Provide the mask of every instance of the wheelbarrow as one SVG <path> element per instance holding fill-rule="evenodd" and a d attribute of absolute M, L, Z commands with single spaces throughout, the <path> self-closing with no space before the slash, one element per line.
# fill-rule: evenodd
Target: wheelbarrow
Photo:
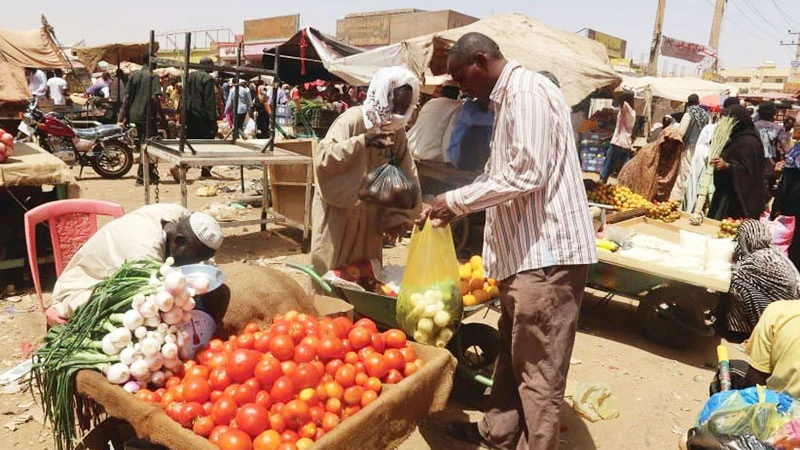
<path fill-rule="evenodd" d="M 497 330 L 489 325 L 478 323 L 461 324 L 446 348 L 458 359 L 457 373 L 463 377 L 490 388 L 494 382 L 486 374 L 492 372 L 499 350 Z M 332 286 L 310 267 L 287 261 L 286 266 L 299 270 L 308 275 L 325 293 L 342 299 L 353 305 L 355 312 L 359 315 L 373 320 L 380 329 L 400 328 L 396 318 L 396 298 L 375 293 L 336 286 Z M 481 311 L 488 313 L 488 309 L 499 310 L 499 303 L 496 299 L 490 302 L 464 308 L 462 320 Z"/>

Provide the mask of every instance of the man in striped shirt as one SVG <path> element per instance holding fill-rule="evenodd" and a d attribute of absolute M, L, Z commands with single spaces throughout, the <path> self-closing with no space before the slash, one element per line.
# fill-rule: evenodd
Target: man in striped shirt
<path fill-rule="evenodd" d="M 488 275 L 500 281 L 502 313 L 498 323 L 501 344 L 490 400 L 483 419 L 479 424 L 454 423 L 449 426 L 450 433 L 456 438 L 501 449 L 557 449 L 560 428 L 558 414 L 564 391 L 588 266 L 597 261 L 592 226 L 570 119 L 570 110 L 560 89 L 546 77 L 505 59 L 494 41 L 482 34 L 470 33 L 463 36 L 450 50 L 448 65 L 450 74 L 465 92 L 481 99 L 488 99 L 495 114 L 490 158 L 484 173 L 470 185 L 438 196 L 420 219 L 428 217 L 440 225 L 466 214 L 486 209 L 486 223 L 483 255 Z"/>

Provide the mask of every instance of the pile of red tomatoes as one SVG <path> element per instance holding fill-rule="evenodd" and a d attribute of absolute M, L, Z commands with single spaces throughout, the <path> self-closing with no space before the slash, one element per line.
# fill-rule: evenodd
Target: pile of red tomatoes
<path fill-rule="evenodd" d="M 404 332 L 394 329 L 381 333 L 370 319 L 361 319 L 354 324 L 346 317 L 320 319 L 293 311 L 276 317 L 269 328 L 261 329 L 254 323 L 248 324 L 241 334 L 229 337 L 227 341 L 215 339 L 191 361 L 185 362 L 181 375 L 168 379 L 165 387 L 156 391 L 140 390 L 135 396 L 145 401 L 159 403 L 172 419 L 224 450 L 303 450 L 378 398 L 384 384 L 394 384 L 415 373 L 424 363 L 416 357 L 413 347 L 408 346 Z"/>

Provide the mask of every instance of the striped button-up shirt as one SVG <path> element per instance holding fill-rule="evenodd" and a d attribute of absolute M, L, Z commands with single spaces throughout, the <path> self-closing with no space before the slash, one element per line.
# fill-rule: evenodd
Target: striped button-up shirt
<path fill-rule="evenodd" d="M 545 77 L 524 68 L 515 61 L 508 61 L 490 96 L 495 113 L 490 159 L 483 174 L 470 185 L 446 193 L 445 198 L 449 209 L 459 216 L 486 209 L 483 257 L 487 275 L 502 280 L 521 272 L 556 265 L 583 265 L 597 262 L 593 230 L 570 118 L 570 110 L 561 91 Z"/>

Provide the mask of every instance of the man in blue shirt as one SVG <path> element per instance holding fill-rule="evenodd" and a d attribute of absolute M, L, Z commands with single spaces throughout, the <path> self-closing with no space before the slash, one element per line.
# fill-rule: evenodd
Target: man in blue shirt
<path fill-rule="evenodd" d="M 239 84 L 232 89 L 226 103 L 226 113 L 232 112 L 234 105 L 236 96 L 238 95 L 238 102 L 237 109 L 235 112 L 235 120 L 234 124 L 239 127 L 239 131 L 242 136 L 244 132 L 245 120 L 252 104 L 252 98 L 246 80 L 241 80 Z"/>
<path fill-rule="evenodd" d="M 488 104 L 475 100 L 465 102 L 458 112 L 453 124 L 450 142 L 446 152 L 448 160 L 457 168 L 463 170 L 482 170 L 489 156 L 489 145 L 491 137 L 494 115 L 488 108 Z"/>

